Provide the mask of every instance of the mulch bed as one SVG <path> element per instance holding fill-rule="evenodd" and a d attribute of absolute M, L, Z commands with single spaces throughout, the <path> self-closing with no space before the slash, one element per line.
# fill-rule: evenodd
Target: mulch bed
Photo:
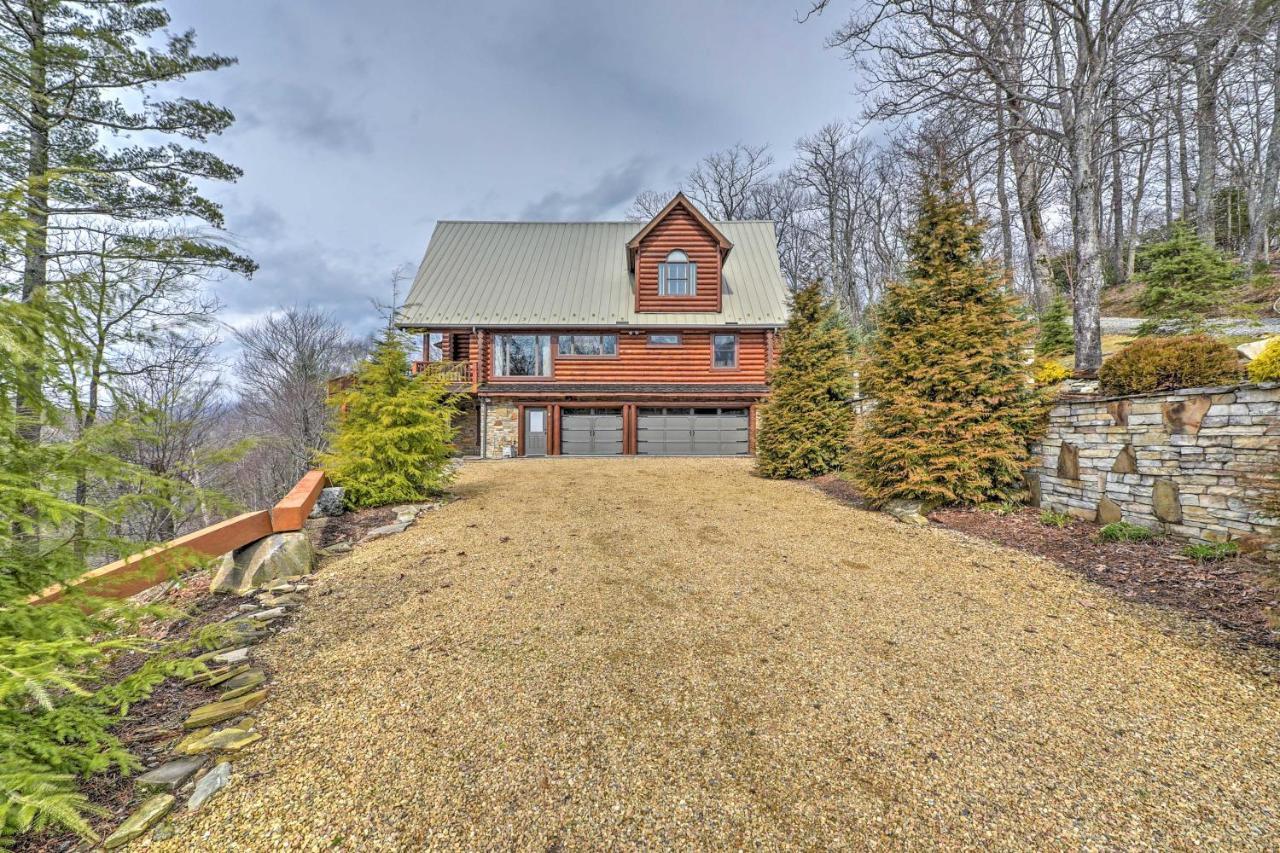
<path fill-rule="evenodd" d="M 379 507 L 348 512 L 340 516 L 312 520 L 307 523 L 310 528 L 313 524 L 319 529 L 313 531 L 313 542 L 317 548 L 324 549 L 344 541 L 354 546 L 370 530 L 393 523 L 396 518 L 396 512 L 391 507 Z"/>
<path fill-rule="evenodd" d="M 1099 526 L 1074 519 L 1063 529 L 1040 523 L 1039 510 L 1026 508 L 1007 514 L 980 510 L 951 508 L 934 511 L 928 518 L 941 526 L 1048 559 L 1120 594 L 1127 599 L 1176 609 L 1194 617 L 1212 621 L 1247 643 L 1280 650 L 1280 569 L 1259 558 L 1242 557 L 1200 564 L 1179 553 L 1186 544 L 1175 540 L 1155 540 L 1148 542 L 1105 542 L 1098 539 Z M 867 505 L 851 484 L 834 475 L 816 479 L 813 484 L 826 494 L 860 509 Z"/>

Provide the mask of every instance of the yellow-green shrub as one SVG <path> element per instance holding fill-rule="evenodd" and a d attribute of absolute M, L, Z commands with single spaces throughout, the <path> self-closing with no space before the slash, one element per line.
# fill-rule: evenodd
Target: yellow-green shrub
<path fill-rule="evenodd" d="M 1257 382 L 1271 382 L 1280 381 L 1280 336 L 1272 338 L 1259 355 L 1249 364 L 1247 369 L 1249 378 Z"/>
<path fill-rule="evenodd" d="M 1052 385 L 1068 379 L 1071 375 L 1071 371 L 1059 362 L 1048 359 L 1039 359 L 1032 366 L 1033 379 L 1037 385 Z"/>
<path fill-rule="evenodd" d="M 1105 361 L 1099 371 L 1100 390 L 1109 394 L 1132 394 L 1163 390 L 1229 384 L 1241 379 L 1236 352 L 1230 345 L 1202 334 L 1180 336 L 1139 338 Z"/>

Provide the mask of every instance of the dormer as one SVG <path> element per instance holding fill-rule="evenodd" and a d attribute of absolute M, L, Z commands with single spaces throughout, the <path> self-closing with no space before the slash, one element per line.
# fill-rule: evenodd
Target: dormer
<path fill-rule="evenodd" d="M 722 310 L 723 265 L 733 245 L 697 208 L 682 192 L 678 194 L 627 243 L 628 268 L 635 276 L 635 311 L 670 313 L 697 312 L 718 312 Z"/>

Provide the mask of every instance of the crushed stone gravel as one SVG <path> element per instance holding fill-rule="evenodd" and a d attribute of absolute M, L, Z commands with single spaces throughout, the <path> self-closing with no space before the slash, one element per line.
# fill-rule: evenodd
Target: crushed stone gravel
<path fill-rule="evenodd" d="M 256 711 L 265 740 L 235 761 L 235 783 L 152 850 L 522 848 L 629 846 L 730 847 L 1275 848 L 1280 842 L 1280 686 L 1264 674 L 1275 661 L 1262 650 L 1241 651 L 1174 613 L 1129 603 L 1045 561 L 942 530 L 909 527 L 841 504 L 803 485 L 755 479 L 745 459 L 548 459 L 466 465 L 455 488 L 460 497 L 398 536 L 377 540 L 322 565 L 309 601 L 290 627 L 260 647 L 275 676 L 270 700 Z"/>

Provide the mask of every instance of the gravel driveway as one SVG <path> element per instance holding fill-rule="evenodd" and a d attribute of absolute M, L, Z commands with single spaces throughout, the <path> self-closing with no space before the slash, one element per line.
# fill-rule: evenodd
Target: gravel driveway
<path fill-rule="evenodd" d="M 1280 687 L 1264 674 L 1275 660 L 1228 649 L 1203 626 L 1124 602 L 1046 563 L 939 529 L 916 529 L 838 504 L 805 485 L 757 480 L 745 460 L 554 460 L 468 464 L 457 486 L 460 500 L 424 517 L 409 531 L 324 563 L 305 612 L 264 650 L 277 675 L 259 724 L 268 738 L 237 762 L 233 784 L 156 849 L 419 849 L 423 846 L 552 850 L 628 846 L 921 848 L 1276 847 L 1280 842 Z"/>

